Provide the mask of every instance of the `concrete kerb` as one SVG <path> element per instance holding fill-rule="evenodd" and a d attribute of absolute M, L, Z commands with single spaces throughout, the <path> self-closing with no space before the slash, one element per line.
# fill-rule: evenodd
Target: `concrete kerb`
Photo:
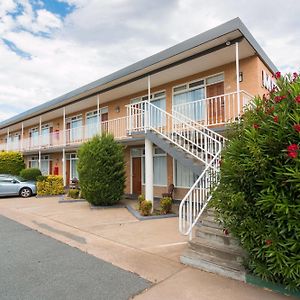
<path fill-rule="evenodd" d="M 157 215 L 147 216 L 143 216 L 136 210 L 130 205 L 126 205 L 126 207 L 130 213 L 140 221 L 144 221 L 149 220 L 158 219 L 173 218 L 178 216 L 175 214 Z"/>

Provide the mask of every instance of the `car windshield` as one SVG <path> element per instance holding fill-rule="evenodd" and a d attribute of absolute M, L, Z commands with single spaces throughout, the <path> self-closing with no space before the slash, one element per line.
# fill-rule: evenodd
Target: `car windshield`
<path fill-rule="evenodd" d="M 25 179 L 19 176 L 14 176 L 15 179 L 21 182 L 27 181 Z"/>

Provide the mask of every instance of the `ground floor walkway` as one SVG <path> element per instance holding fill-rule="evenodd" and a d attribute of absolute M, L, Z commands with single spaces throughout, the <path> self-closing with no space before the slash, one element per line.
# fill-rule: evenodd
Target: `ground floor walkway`
<path fill-rule="evenodd" d="M 293 298 L 283 296 L 233 280 L 184 266 L 179 261 L 180 254 L 187 246 L 187 238 L 178 234 L 178 219 L 174 218 L 154 220 L 139 221 L 128 212 L 126 208 L 91 209 L 87 203 L 59 203 L 57 197 L 51 198 L 32 198 L 28 199 L 12 198 L 0 198 L 0 215 L 12 219 L 37 231 L 107 262 L 124 270 L 137 274 L 150 284 L 149 288 L 135 298 L 138 299 L 223 299 L 267 300 L 288 299 Z M 76 268 L 68 270 L 69 276 L 73 276 L 72 271 L 76 272 Z M 90 268 L 86 266 L 86 271 Z"/>

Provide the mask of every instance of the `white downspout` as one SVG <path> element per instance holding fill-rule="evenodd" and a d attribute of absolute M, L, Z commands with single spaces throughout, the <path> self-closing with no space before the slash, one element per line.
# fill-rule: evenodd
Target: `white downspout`
<path fill-rule="evenodd" d="M 240 75 L 239 66 L 239 44 L 237 41 L 235 44 L 236 64 L 236 80 L 237 96 L 237 100 L 238 118 L 240 119 L 241 110 L 240 103 L 240 90 L 239 73 Z"/>
<path fill-rule="evenodd" d="M 62 160 L 63 166 L 62 170 L 63 176 L 63 181 L 65 187 L 66 185 L 66 159 L 65 154 L 66 138 L 66 110 L 64 106 L 63 108 L 63 156 Z"/>

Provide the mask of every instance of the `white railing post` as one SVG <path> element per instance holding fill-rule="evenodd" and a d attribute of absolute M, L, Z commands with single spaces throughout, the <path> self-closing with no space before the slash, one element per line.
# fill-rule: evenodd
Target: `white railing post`
<path fill-rule="evenodd" d="M 38 146 L 39 150 L 41 149 L 42 135 L 42 119 L 40 115 L 39 122 L 39 136 L 38 141 L 39 145 Z"/>
<path fill-rule="evenodd" d="M 147 122 L 145 122 L 145 132 L 146 130 L 146 129 L 150 127 L 151 121 L 150 105 L 147 105 L 150 104 L 151 98 L 150 100 L 151 96 L 151 78 L 149 74 L 148 76 L 148 103 L 146 104 L 145 102 L 145 104 L 147 108 L 143 108 L 146 114 L 147 118 Z"/>
<path fill-rule="evenodd" d="M 63 109 L 63 146 L 66 146 L 66 110 L 64 106 Z"/>
<path fill-rule="evenodd" d="M 24 140 L 24 125 L 22 121 L 21 128 L 21 140 L 20 151 L 23 152 L 23 150 L 24 144 L 23 146 Z"/>
<path fill-rule="evenodd" d="M 239 44 L 237 41 L 235 44 L 236 64 L 236 81 L 237 95 L 237 99 L 238 119 L 240 119 L 241 110 L 240 109 L 240 85 L 239 76 L 240 72 L 239 65 Z"/>

